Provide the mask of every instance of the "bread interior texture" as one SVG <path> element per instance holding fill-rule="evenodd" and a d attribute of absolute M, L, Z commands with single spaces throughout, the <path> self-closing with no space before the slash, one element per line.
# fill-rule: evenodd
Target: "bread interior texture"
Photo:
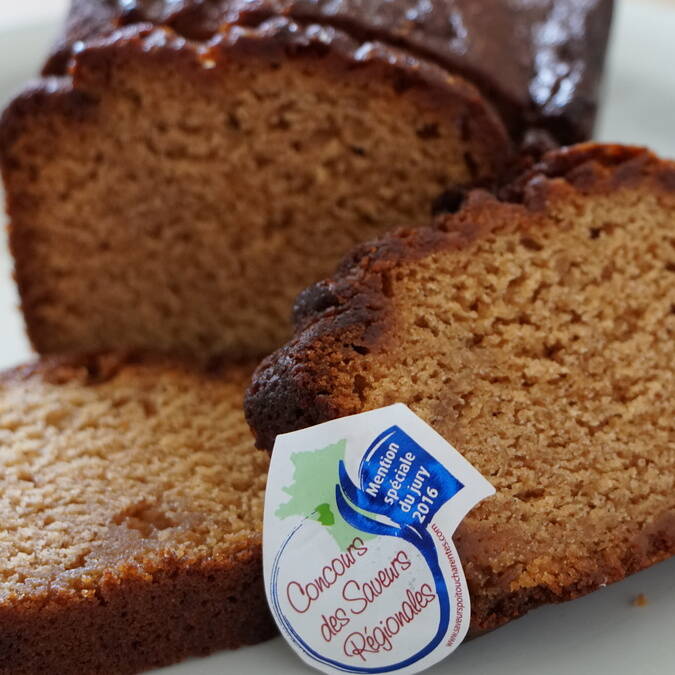
<path fill-rule="evenodd" d="M 166 555 L 173 561 L 169 567 L 188 568 L 212 563 L 220 570 L 237 567 L 237 558 L 259 548 L 268 457 L 255 449 L 241 409 L 241 398 L 250 374 L 250 367 L 232 368 L 224 376 L 204 377 L 178 367 L 126 366 L 102 383 L 85 383 L 89 375 L 84 367 L 63 366 L 24 379 L 9 377 L 0 382 L 0 523 L 0 599 L 6 607 L 24 603 L 31 597 L 80 594 L 99 589 L 105 574 L 124 578 L 130 568 L 137 570 L 131 577 L 147 573 L 146 583 L 152 583 L 154 571 L 166 570 Z"/>
<path fill-rule="evenodd" d="M 501 204 L 490 198 L 447 219 L 448 243 L 431 253 L 378 262 L 377 248 L 336 282 L 350 300 L 326 313 L 262 369 L 250 396 L 250 419 L 263 440 L 294 425 L 273 422 L 285 400 L 292 414 L 296 392 L 325 412 L 318 420 L 404 402 L 456 447 L 496 488 L 496 494 L 469 513 L 454 536 L 470 584 L 476 628 L 492 628 L 538 604 L 574 597 L 671 555 L 675 548 L 675 213 L 672 195 L 662 190 L 620 189 L 614 194 L 581 195 L 558 180 L 548 210 Z M 262 403 L 270 393 L 268 416 Z"/>
<path fill-rule="evenodd" d="M 240 357 L 267 353 L 290 336 L 290 311 L 297 292 L 327 274 L 354 243 L 371 238 L 392 227 L 428 222 L 434 199 L 445 190 L 491 174 L 491 138 L 475 136 L 471 112 L 460 98 L 440 103 L 417 87 L 398 87 L 373 65 L 345 73 L 324 59 L 298 57 L 278 60 L 221 58 L 217 65 L 192 57 L 121 49 L 81 54 L 75 71 L 76 92 L 57 94 L 26 117 L 6 159 L 18 277 L 30 335 L 39 352 L 50 353 L 82 349 L 140 348 L 191 355 Z"/>

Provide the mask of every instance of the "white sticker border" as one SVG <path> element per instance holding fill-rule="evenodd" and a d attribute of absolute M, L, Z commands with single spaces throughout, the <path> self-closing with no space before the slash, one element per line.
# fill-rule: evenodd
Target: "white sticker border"
<path fill-rule="evenodd" d="M 433 457 L 447 467 L 465 487 L 439 509 L 429 525 L 430 530 L 436 521 L 443 522 L 442 535 L 435 534 L 438 549 L 442 549 L 441 538 L 445 539 L 448 559 L 454 558 L 459 566 L 459 583 L 464 601 L 463 619 L 459 631 L 454 635 L 451 648 L 444 640 L 432 651 L 411 665 L 394 670 L 380 670 L 381 673 L 394 672 L 401 675 L 412 675 L 433 666 L 451 654 L 463 641 L 469 629 L 470 617 L 470 598 L 462 566 L 452 539 L 456 529 L 469 512 L 481 501 L 495 494 L 495 487 L 444 438 L 403 403 L 396 403 L 389 406 L 333 420 L 311 427 L 280 435 L 276 438 L 268 476 L 276 477 L 275 465 L 286 461 L 291 453 L 305 450 L 318 449 L 331 443 L 331 439 L 346 439 L 348 449 L 363 440 L 365 429 L 372 430 L 373 438 L 380 431 L 394 424 L 400 427 Z M 290 528 L 281 528 L 275 515 L 276 507 L 289 496 L 283 492 L 283 481 L 268 480 L 265 501 L 263 528 L 263 573 L 268 605 L 284 639 L 307 665 L 325 673 L 358 672 L 376 672 L 377 669 L 339 668 L 319 660 L 307 652 L 288 631 L 273 607 L 271 583 L 272 569 L 277 552 Z M 348 454 L 346 468 L 352 479 L 356 473 L 358 456 Z M 453 603 L 453 619 L 450 623 L 448 634 L 452 633 L 457 606 Z"/>

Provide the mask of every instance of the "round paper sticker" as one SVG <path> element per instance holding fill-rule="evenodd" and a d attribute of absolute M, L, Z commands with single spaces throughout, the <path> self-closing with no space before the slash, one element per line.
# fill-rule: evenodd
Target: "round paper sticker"
<path fill-rule="evenodd" d="M 270 606 L 281 632 L 304 661 L 325 672 L 374 673 L 416 673 L 448 656 L 463 641 L 469 626 L 470 601 L 462 568 L 451 537 L 460 521 L 482 499 L 494 493 L 492 486 L 446 441 L 405 406 L 398 404 L 277 437 L 271 464 L 266 497 L 263 540 L 265 585 Z"/>

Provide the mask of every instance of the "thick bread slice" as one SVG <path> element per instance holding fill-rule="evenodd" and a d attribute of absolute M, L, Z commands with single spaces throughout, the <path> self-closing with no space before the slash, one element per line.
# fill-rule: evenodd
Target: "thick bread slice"
<path fill-rule="evenodd" d="M 175 364 L 108 356 L 85 359 L 43 361 L 0 376 L 0 674 L 70 673 L 132 673 L 221 649 L 259 642 L 275 633 L 264 595 L 261 558 L 262 507 L 268 461 L 265 454 L 255 449 L 242 413 L 241 400 L 251 369 L 241 366 L 206 375 Z"/>
<path fill-rule="evenodd" d="M 575 598 L 675 554 L 675 165 L 636 148 L 582 146 L 551 155 L 533 172 L 508 188 L 503 203 L 484 193 L 474 193 L 458 214 L 441 219 L 436 230 L 403 231 L 358 249 L 333 278 L 302 294 L 297 306 L 298 332 L 293 341 L 261 364 L 248 395 L 247 414 L 261 446 L 271 451 L 276 434 L 402 400 L 429 422 L 494 484 L 498 494 L 470 513 L 457 532 L 456 541 L 471 589 L 473 632 L 494 628 L 538 605 Z"/>
<path fill-rule="evenodd" d="M 398 224 L 429 221 L 434 200 L 448 189 L 495 178 L 510 155 L 510 141 L 498 114 L 473 85 L 439 67 L 379 43 L 363 43 L 338 30 L 315 25 L 302 26 L 280 17 L 254 28 L 227 25 L 208 42 L 189 42 L 168 29 L 141 24 L 123 29 L 98 42 L 89 42 L 76 54 L 68 76 L 41 80 L 11 104 L 0 125 L 0 153 L 7 194 L 17 278 L 30 339 L 39 352 L 139 349 L 212 357 L 267 354 L 290 336 L 289 307 L 298 291 L 326 275 L 348 248 Z"/>

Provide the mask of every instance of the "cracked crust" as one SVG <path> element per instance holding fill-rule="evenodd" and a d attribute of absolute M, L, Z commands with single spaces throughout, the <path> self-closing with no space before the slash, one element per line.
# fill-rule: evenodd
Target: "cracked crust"
<path fill-rule="evenodd" d="M 504 0 L 494 4 L 488 14 L 471 0 L 437 0 L 421 3 L 416 0 L 364 3 L 359 0 L 324 1 L 320 0 L 190 0 L 178 3 L 159 0 L 74 0 L 64 32 L 45 68 L 45 75 L 64 75 L 75 45 L 109 34 L 121 27 L 144 23 L 167 28 L 189 40 L 208 41 L 229 24 L 256 26 L 274 17 L 284 16 L 305 25 L 315 24 L 344 31 L 363 44 L 374 41 L 401 48 L 423 60 L 431 61 L 474 82 L 497 106 L 516 139 L 523 137 L 528 128 L 545 128 L 562 143 L 578 142 L 590 136 L 596 112 L 598 93 L 613 10 L 613 0 L 599 0 L 581 4 L 573 0 L 536 0 L 524 8 L 522 4 Z M 522 37 L 515 45 L 511 37 L 514 33 Z"/>

